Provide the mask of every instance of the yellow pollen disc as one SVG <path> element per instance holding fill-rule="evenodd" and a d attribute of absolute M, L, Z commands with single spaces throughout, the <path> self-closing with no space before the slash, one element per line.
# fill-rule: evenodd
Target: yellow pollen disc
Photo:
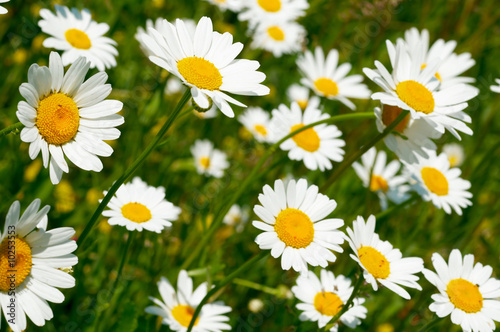
<path fill-rule="evenodd" d="M 304 100 L 298 100 L 297 102 L 301 109 L 304 110 L 305 110 L 308 104 L 308 100 L 306 99 Z"/>
<path fill-rule="evenodd" d="M 383 123 L 386 127 L 389 126 L 400 114 L 404 110 L 396 106 L 388 105 L 383 105 L 382 110 L 382 121 Z M 410 118 L 410 114 L 409 114 L 393 129 L 395 130 L 400 133 L 401 133 L 405 130 L 408 125 Z"/>
<path fill-rule="evenodd" d="M 309 152 L 313 152 L 318 150 L 320 146 L 320 139 L 317 133 L 313 128 L 309 128 L 293 136 L 292 138 L 297 145 L 299 147 Z M 298 124 L 291 127 L 291 133 L 305 126 L 303 124 Z"/>
<path fill-rule="evenodd" d="M 457 308 L 462 310 L 467 313 L 475 313 L 481 311 L 483 304 L 483 297 L 480 291 L 478 286 L 464 279 L 458 278 L 460 279 L 453 279 L 448 283 L 446 291 L 449 297 L 451 303 Z"/>
<path fill-rule="evenodd" d="M 204 157 L 200 158 L 200 163 L 202 166 L 202 167 L 206 169 L 209 168 L 210 164 L 210 158 L 208 157 Z"/>
<path fill-rule="evenodd" d="M 314 235 L 314 230 L 313 223 L 305 213 L 297 209 L 292 208 L 288 208 L 281 211 L 276 218 L 276 222 L 274 226 L 276 232 L 279 239 L 284 242 L 288 246 L 298 249 L 307 247 L 313 241 Z"/>
<path fill-rule="evenodd" d="M 123 217 L 137 223 L 141 223 L 149 221 L 152 217 L 151 211 L 144 205 L 140 203 L 132 202 L 134 203 L 128 203 L 122 206 L 121 210 Z"/>
<path fill-rule="evenodd" d="M 65 32 L 65 37 L 68 42 L 74 47 L 80 49 L 90 49 L 91 47 L 91 42 L 87 34 L 84 32 L 80 30 L 76 29 L 70 29 Z"/>
<path fill-rule="evenodd" d="M 371 247 L 367 246 L 363 246 L 358 250 L 358 254 L 360 261 L 369 273 L 374 277 L 378 279 L 383 279 L 387 278 L 390 274 L 390 264 L 385 257 L 377 250 Z"/>
<path fill-rule="evenodd" d="M 383 192 L 387 192 L 388 190 L 388 186 L 387 182 L 383 177 L 376 175 L 372 175 L 371 181 L 370 184 L 370 190 L 376 192 L 374 191 L 382 190 Z"/>
<path fill-rule="evenodd" d="M 336 83 L 332 80 L 329 78 L 319 78 L 314 82 L 315 88 L 325 96 L 327 97 L 332 96 L 336 96 L 338 93 L 338 87 Z"/>
<path fill-rule="evenodd" d="M 36 125 L 40 134 L 48 144 L 61 145 L 70 141 L 77 133 L 79 126 L 79 111 L 77 106 L 73 99 L 62 93 L 56 93 L 48 96 L 39 102 L 39 106 L 37 109 Z"/>
<path fill-rule="evenodd" d="M 7 235 L 0 245 L 0 291 L 6 292 L 19 286 L 26 278 L 30 274 L 32 266 L 32 252 L 28 243 L 23 239 L 16 236 L 11 240 Z"/>
<path fill-rule="evenodd" d="M 425 185 L 431 192 L 437 194 L 435 195 L 442 196 L 447 195 L 449 191 L 449 187 L 448 182 L 446 178 L 443 173 L 436 169 L 431 167 L 424 167 L 421 171 L 421 175 Z"/>
<path fill-rule="evenodd" d="M 285 39 L 285 35 L 282 29 L 277 26 L 272 26 L 267 29 L 267 31 L 268 33 L 271 38 L 277 41 L 282 41 Z"/>
<path fill-rule="evenodd" d="M 267 135 L 267 131 L 265 127 L 259 124 L 255 124 L 257 125 L 254 125 L 254 130 L 263 136 L 266 136 Z"/>
<path fill-rule="evenodd" d="M 331 292 L 320 292 L 315 295 L 314 301 L 314 305 L 315 309 L 323 315 L 330 316 L 335 316 L 340 310 L 343 303 L 341 299 L 335 294 Z"/>
<path fill-rule="evenodd" d="M 428 114 L 432 113 L 434 109 L 435 105 L 434 97 L 430 91 L 422 84 L 412 80 L 408 80 L 399 83 L 396 87 L 396 92 L 399 98 L 409 106 L 416 111 Z"/>
<path fill-rule="evenodd" d="M 177 69 L 187 82 L 201 89 L 212 90 L 218 90 L 222 83 L 222 75 L 215 65 L 205 59 L 197 57 L 187 57 L 177 62 Z"/>
<path fill-rule="evenodd" d="M 435 76 L 441 83 L 442 81 L 442 80 L 440 75 L 437 71 L 435 74 Z M 422 64 L 421 69 L 422 70 L 427 66 L 426 64 Z"/>
<path fill-rule="evenodd" d="M 455 167 L 458 163 L 458 157 L 451 155 L 453 156 L 449 156 L 448 158 L 450 165 L 450 167 Z"/>
<path fill-rule="evenodd" d="M 279 0 L 258 0 L 258 5 L 263 9 L 268 12 L 278 12 L 281 8 L 281 1 Z"/>
<path fill-rule="evenodd" d="M 195 311 L 193 308 L 187 305 L 178 305 L 172 309 L 171 313 L 175 320 L 180 324 L 185 327 L 188 327 L 191 321 Z M 194 326 L 196 326 L 197 325 L 199 321 L 199 317 L 197 317 L 196 322 L 195 320 Z"/>

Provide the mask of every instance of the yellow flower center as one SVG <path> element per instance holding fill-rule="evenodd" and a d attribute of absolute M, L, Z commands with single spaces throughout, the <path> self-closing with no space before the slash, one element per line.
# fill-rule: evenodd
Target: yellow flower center
<path fill-rule="evenodd" d="M 132 202 L 134 203 L 128 203 L 122 206 L 121 210 L 123 217 L 137 223 L 143 223 L 149 221 L 152 217 L 151 211 L 144 205 L 140 203 Z"/>
<path fill-rule="evenodd" d="M 202 157 L 201 156 L 200 161 L 199 161 L 203 168 L 208 169 L 210 165 L 210 158 L 208 157 Z"/>
<path fill-rule="evenodd" d="M 40 134 L 48 144 L 61 145 L 70 141 L 77 133 L 79 126 L 79 111 L 77 106 L 73 99 L 62 93 L 57 93 L 50 95 L 39 102 L 39 106 L 37 110 L 36 125 Z"/>
<path fill-rule="evenodd" d="M 263 125 L 257 124 L 255 125 L 254 126 L 254 130 L 263 136 L 266 136 L 267 135 L 267 131 L 265 127 Z"/>
<path fill-rule="evenodd" d="M 285 39 L 285 35 L 282 29 L 277 26 L 272 26 L 267 29 L 267 31 L 268 33 L 271 38 L 277 41 L 282 41 Z"/>
<path fill-rule="evenodd" d="M 439 73 L 437 72 L 436 71 L 435 76 L 441 83 L 442 81 L 442 79 Z M 421 69 L 422 70 L 428 65 L 426 64 L 422 64 Z"/>
<path fill-rule="evenodd" d="M 450 155 L 448 158 L 450 165 L 450 167 L 454 167 L 457 166 L 459 159 L 459 157 L 455 155 Z"/>
<path fill-rule="evenodd" d="M 309 152 L 313 152 L 318 150 L 320 146 L 320 139 L 317 133 L 313 128 L 309 128 L 293 136 L 292 138 L 297 145 L 299 147 Z M 298 124 L 291 127 L 291 133 L 305 126 L 303 124 Z"/>
<path fill-rule="evenodd" d="M 302 99 L 304 100 L 298 100 L 297 102 L 301 109 L 304 110 L 305 110 L 308 104 L 308 100 L 306 99 Z"/>
<path fill-rule="evenodd" d="M 434 109 L 435 105 L 433 94 L 422 84 L 412 80 L 408 80 L 399 83 L 396 87 L 396 92 L 399 98 L 409 106 L 416 111 L 428 114 L 432 113 Z"/>
<path fill-rule="evenodd" d="M 370 190 L 376 192 L 374 191 L 382 190 L 383 192 L 387 192 L 388 190 L 388 186 L 387 182 L 383 177 L 376 175 L 372 175 L 370 185 Z"/>
<path fill-rule="evenodd" d="M 205 59 L 197 57 L 187 57 L 177 62 L 177 69 L 187 82 L 201 89 L 212 90 L 218 90 L 222 84 L 222 75 L 215 65 Z"/>
<path fill-rule="evenodd" d="M 91 42 L 87 34 L 84 32 L 80 30 L 76 29 L 70 29 L 65 32 L 65 37 L 68 42 L 74 47 L 80 49 L 90 49 L 91 47 Z"/>
<path fill-rule="evenodd" d="M 297 209 L 292 208 L 288 208 L 281 211 L 276 218 L 276 222 L 274 226 L 276 232 L 279 239 L 284 242 L 288 246 L 298 249 L 307 247 L 314 240 L 314 228 L 313 223 L 305 213 Z"/>
<path fill-rule="evenodd" d="M 388 105 L 383 105 L 382 110 L 382 121 L 383 123 L 386 127 L 389 126 L 400 114 L 404 110 L 396 106 Z M 407 128 L 410 118 L 410 114 L 409 114 L 393 129 L 395 130 L 400 133 L 401 133 Z"/>
<path fill-rule="evenodd" d="M 24 239 L 17 237 L 10 239 L 7 235 L 0 245 L 0 291 L 6 292 L 19 286 L 26 278 L 30 274 L 32 266 L 32 252 L 28 243 Z"/>
<path fill-rule="evenodd" d="M 425 185 L 431 192 L 437 194 L 435 195 L 442 196 L 447 195 L 449 191 L 449 187 L 448 182 L 445 176 L 440 171 L 435 168 L 429 167 L 424 167 L 421 171 L 421 175 Z"/>
<path fill-rule="evenodd" d="M 327 97 L 332 96 L 336 96 L 338 93 L 338 87 L 336 83 L 332 80 L 329 78 L 319 78 L 314 82 L 315 88 L 325 96 Z"/>
<path fill-rule="evenodd" d="M 278 12 L 281 8 L 281 1 L 279 0 L 258 0 L 258 5 L 263 9 L 268 12 Z"/>
<path fill-rule="evenodd" d="M 315 309 L 323 315 L 328 316 L 334 316 L 340 311 L 343 304 L 342 300 L 338 296 L 338 295 L 331 292 L 320 292 L 315 295 L 314 301 L 314 305 Z"/>
<path fill-rule="evenodd" d="M 180 324 L 185 327 L 188 327 L 193 317 L 195 311 L 196 310 L 191 307 L 187 305 L 178 305 L 172 309 L 171 313 L 175 320 Z M 197 317 L 196 322 L 195 320 L 194 326 L 196 326 L 197 325 L 199 321 L 199 317 Z"/>
<path fill-rule="evenodd" d="M 387 278 L 390 274 L 390 264 L 385 257 L 377 250 L 371 247 L 367 246 L 363 246 L 358 250 L 358 254 L 360 261 L 367 271 L 374 277 L 378 279 L 383 279 Z"/>
<path fill-rule="evenodd" d="M 475 313 L 481 311 L 483 304 L 483 297 L 480 291 L 478 286 L 466 280 L 460 278 L 458 279 L 453 279 L 448 283 L 446 291 L 449 297 L 451 303 L 457 308 L 462 310 L 467 313 Z"/>

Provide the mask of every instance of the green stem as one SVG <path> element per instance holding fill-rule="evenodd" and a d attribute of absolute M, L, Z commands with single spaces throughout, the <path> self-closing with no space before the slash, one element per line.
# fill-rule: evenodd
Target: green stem
<path fill-rule="evenodd" d="M 197 306 L 195 311 L 190 322 L 187 332 L 191 332 L 195 322 L 202 308 L 212 296 L 220 290 L 220 289 L 228 284 L 239 275 L 244 272 L 252 266 L 258 261 L 268 255 L 268 251 L 263 251 L 256 255 L 246 262 L 233 272 L 225 278 L 216 286 L 211 289 Z"/>
<path fill-rule="evenodd" d="M 413 203 L 414 202 L 420 197 L 418 194 L 413 194 L 410 198 L 379 213 L 375 216 L 377 221 L 378 221 L 386 217 L 391 214 L 395 211 Z"/>
<path fill-rule="evenodd" d="M 277 296 L 280 294 L 280 290 L 276 289 L 256 283 L 248 280 L 237 278 L 233 279 L 233 283 L 246 287 L 250 288 L 267 293 L 272 295 Z"/>
<path fill-rule="evenodd" d="M 10 133 L 20 129 L 24 126 L 23 125 L 21 122 L 17 122 L 1 130 L 0 131 L 0 137 L 6 136 L 6 135 L 10 134 Z"/>
<path fill-rule="evenodd" d="M 84 229 L 77 241 L 78 246 L 77 251 L 81 248 L 85 239 L 99 218 L 102 212 L 118 189 L 135 171 L 145 160 L 148 156 L 156 147 L 164 135 L 169 129 L 191 96 L 190 94 L 190 90 L 187 90 L 179 101 L 175 109 L 152 141 L 144 150 L 141 154 L 117 180 L 113 184 L 106 195 L 101 202 Z"/>
<path fill-rule="evenodd" d="M 341 164 L 331 176 L 327 180 L 320 189 L 320 191 L 325 192 L 340 176 L 344 171 L 348 168 L 365 153 L 378 142 L 386 136 L 408 115 L 409 111 L 403 110 L 399 115 L 390 125 L 386 127 L 384 131 L 370 140 L 367 144 L 360 148 L 357 152 L 353 154 Z"/>
<path fill-rule="evenodd" d="M 430 328 L 437 324 L 440 320 L 439 317 L 435 316 L 432 320 L 422 327 L 418 332 L 424 332 L 430 330 Z"/>
<path fill-rule="evenodd" d="M 323 331 L 328 331 L 333 327 L 343 314 L 349 310 L 352 305 L 354 300 L 357 295 L 364 280 L 363 273 L 364 272 L 360 272 L 359 276 L 356 282 L 352 293 L 347 302 L 343 305 L 342 305 L 341 309 L 328 323 L 323 329 Z"/>
<path fill-rule="evenodd" d="M 136 231 L 129 231 L 129 235 L 126 244 L 124 251 L 118 270 L 116 278 L 110 293 L 108 297 L 108 303 L 110 302 L 115 292 L 120 278 L 122 273 L 123 268 L 126 262 L 129 250 L 132 242 L 135 235 Z"/>
<path fill-rule="evenodd" d="M 205 246 L 222 223 L 224 217 L 227 213 L 232 205 L 234 205 L 239 198 L 247 188 L 249 184 L 253 181 L 255 176 L 263 165 L 271 155 L 282 143 L 303 131 L 321 124 L 329 124 L 356 119 L 366 119 L 375 118 L 374 112 L 364 112 L 362 113 L 353 113 L 334 116 L 302 127 L 289 134 L 270 147 L 254 167 L 251 172 L 240 186 L 237 192 L 231 195 L 231 198 L 224 208 L 219 212 L 208 230 L 206 231 L 204 236 L 197 246 L 183 263 L 180 270 L 186 269 L 194 260 Z"/>

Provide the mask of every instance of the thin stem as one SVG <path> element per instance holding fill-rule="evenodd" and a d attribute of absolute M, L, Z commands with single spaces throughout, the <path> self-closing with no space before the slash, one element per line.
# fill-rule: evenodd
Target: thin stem
<path fill-rule="evenodd" d="M 233 281 L 235 284 L 250 288 L 267 293 L 273 295 L 278 296 L 281 292 L 277 289 L 273 288 L 253 282 L 248 280 L 237 278 L 236 277 Z"/>
<path fill-rule="evenodd" d="M 190 94 L 190 90 L 187 90 L 179 101 L 175 109 L 155 137 L 136 160 L 129 167 L 113 184 L 106 195 L 101 202 L 84 229 L 77 241 L 78 246 L 77 251 L 81 248 L 85 239 L 95 224 L 104 209 L 118 189 L 135 171 L 145 160 L 158 144 L 163 136 L 169 129 L 180 112 L 191 96 Z"/>
<path fill-rule="evenodd" d="M 378 142 L 386 136 L 408 115 L 409 111 L 403 110 L 395 120 L 388 126 L 387 126 L 383 132 L 376 136 L 365 145 L 343 162 L 323 185 L 320 189 L 320 191 L 325 192 L 340 176 L 344 171 L 348 168 L 365 153 Z"/>
<path fill-rule="evenodd" d="M 24 125 L 20 122 L 17 122 L 1 130 L 0 131 L 0 137 L 6 136 L 6 135 L 10 134 L 10 133 L 22 128 L 23 126 Z"/>
<path fill-rule="evenodd" d="M 386 217 L 391 214 L 395 211 L 411 204 L 417 200 L 420 196 L 417 194 L 413 194 L 411 197 L 404 201 L 396 205 L 392 206 L 392 207 L 381 212 L 375 216 L 377 221 Z"/>
<path fill-rule="evenodd" d="M 419 330 L 418 332 L 424 332 L 430 330 L 430 328 L 437 324 L 440 320 L 438 316 L 435 316 L 434 318 L 420 329 Z"/>
<path fill-rule="evenodd" d="M 246 262 L 233 272 L 225 278 L 216 286 L 211 289 L 197 306 L 187 330 L 187 332 L 191 332 L 191 331 L 202 308 L 212 296 L 220 290 L 220 289 L 228 284 L 239 275 L 244 272 L 261 259 L 267 256 L 268 251 L 263 251 L 252 258 Z"/>
<path fill-rule="evenodd" d="M 129 234 L 123 254 L 118 270 L 116 278 L 110 293 L 108 297 L 108 303 L 110 302 L 115 292 L 120 278 L 122 273 L 122 271 L 127 259 L 129 250 L 132 242 L 135 235 L 136 231 L 130 231 Z"/>
<path fill-rule="evenodd" d="M 239 198 L 247 188 L 263 165 L 275 150 L 284 142 L 299 133 L 303 131 L 321 124 L 329 124 L 356 119 L 368 119 L 376 117 L 373 112 L 364 112 L 362 113 L 354 113 L 334 116 L 302 127 L 289 134 L 270 147 L 254 167 L 251 172 L 240 186 L 236 193 L 232 194 L 231 198 L 224 208 L 219 212 L 208 230 L 206 231 L 204 236 L 197 246 L 183 263 L 180 270 L 186 269 L 195 259 L 211 238 L 222 222 L 224 217 L 227 213 L 232 205 L 234 205 Z"/>
<path fill-rule="evenodd" d="M 333 327 L 343 314 L 349 310 L 352 305 L 354 300 L 357 295 L 364 280 L 363 273 L 364 272 L 360 272 L 359 276 L 356 282 L 352 293 L 347 302 L 343 305 L 342 305 L 341 309 L 328 323 L 323 329 L 323 331 L 328 331 Z"/>

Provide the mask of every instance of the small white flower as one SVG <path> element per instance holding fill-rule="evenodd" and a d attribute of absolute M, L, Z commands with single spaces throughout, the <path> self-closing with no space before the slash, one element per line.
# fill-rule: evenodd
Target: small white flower
<path fill-rule="evenodd" d="M 241 114 L 238 119 L 245 127 L 255 138 L 259 142 L 272 143 L 272 136 L 270 130 L 270 121 L 271 121 L 269 113 L 265 111 L 259 107 L 250 107 Z"/>
<path fill-rule="evenodd" d="M 226 156 L 226 154 L 219 150 L 215 149 L 213 145 L 210 141 L 206 140 L 197 140 L 191 148 L 191 152 L 194 158 L 195 166 L 199 174 L 204 174 L 208 176 L 213 176 L 217 178 L 221 178 L 224 174 L 224 172 L 229 166 Z"/>
<path fill-rule="evenodd" d="M 234 226 L 237 232 L 242 232 L 248 220 L 249 214 L 248 207 L 242 208 L 238 205 L 234 204 L 223 219 L 223 223 L 227 225 Z"/>
<path fill-rule="evenodd" d="M 224 11 L 228 9 L 231 11 L 235 12 L 239 12 L 243 7 L 246 0 L 204 0 L 209 2 L 214 5 L 218 6 L 222 11 Z"/>
<path fill-rule="evenodd" d="M 249 27 L 252 29 L 256 27 L 259 23 L 267 21 L 274 22 L 281 22 L 292 21 L 304 15 L 309 6 L 307 0 L 243 0 L 244 7 L 237 18 L 241 21 L 249 21 Z"/>
<path fill-rule="evenodd" d="M 298 84 L 292 84 L 287 90 L 287 95 L 290 101 L 293 102 L 297 102 L 303 111 L 304 110 L 305 110 L 308 104 L 309 100 L 309 88 L 303 86 Z M 316 98 L 318 97 L 314 97 L 312 98 Z"/>
<path fill-rule="evenodd" d="M 452 168 L 461 166 L 465 158 L 464 148 L 460 145 L 455 143 L 451 143 L 449 144 L 445 144 L 442 149 L 442 150 L 447 156 L 450 163 L 450 167 Z"/>
<path fill-rule="evenodd" d="M 284 54 L 288 54 L 295 53 L 301 50 L 305 41 L 306 31 L 303 26 L 295 22 L 286 22 L 266 21 L 259 24 L 252 34 L 253 41 L 251 45 L 252 48 L 261 48 L 270 52 L 272 52 L 275 57 L 280 57 Z"/>

